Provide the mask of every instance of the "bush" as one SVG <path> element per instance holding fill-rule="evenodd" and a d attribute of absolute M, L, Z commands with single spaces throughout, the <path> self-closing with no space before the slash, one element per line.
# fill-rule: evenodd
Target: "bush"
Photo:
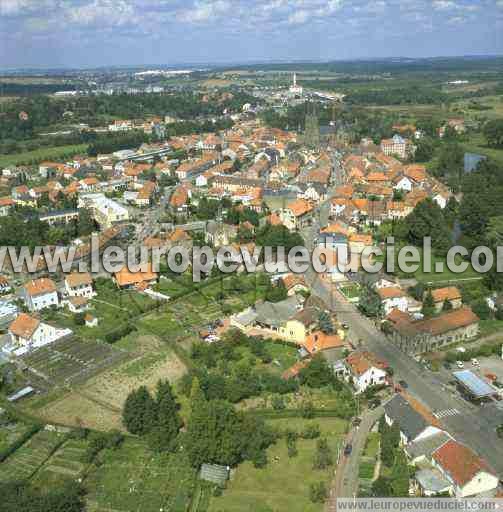
<path fill-rule="evenodd" d="M 301 437 L 304 439 L 314 439 L 318 438 L 321 434 L 320 428 L 318 424 L 314 424 L 306 427 L 302 433 L 301 432 Z"/>
<path fill-rule="evenodd" d="M 309 495 L 311 502 L 316 503 L 324 503 L 328 495 L 325 483 L 323 482 L 317 482 L 319 483 L 314 483 L 310 485 L 309 491 Z"/>

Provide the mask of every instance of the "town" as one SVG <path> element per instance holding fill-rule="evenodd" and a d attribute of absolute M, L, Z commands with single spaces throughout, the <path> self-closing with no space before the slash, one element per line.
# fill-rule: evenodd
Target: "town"
<path fill-rule="evenodd" d="M 63 247 L 75 250 L 70 269 L 50 269 L 45 257 L 15 262 L 11 252 L 3 251 L 0 281 L 0 489 L 14 485 L 27 504 L 42 493 L 71 510 L 157 511 L 336 510 L 337 498 L 374 497 L 502 498 L 503 490 L 503 281 L 493 269 L 479 274 L 468 257 L 482 244 L 495 251 L 502 237 L 502 117 L 481 118 L 482 107 L 503 94 L 492 82 L 460 93 L 464 83 L 447 84 L 454 96 L 449 107 L 430 115 L 414 104 L 386 111 L 367 109 L 366 93 L 325 84 L 326 78 L 308 79 L 311 69 L 293 65 L 280 75 L 244 70 L 135 71 L 124 84 L 85 88 L 80 75 L 75 88 L 45 90 L 10 100 L 0 120 L 1 145 L 0 168 L 0 238 L 2 248 L 42 248 L 53 257 Z M 266 272 L 262 259 L 253 273 L 240 262 L 232 274 L 215 268 L 194 282 L 191 268 L 178 272 L 166 264 L 134 272 L 125 265 L 115 271 L 91 268 L 94 236 L 102 263 L 113 260 L 112 247 L 156 248 L 164 254 L 175 248 L 245 249 L 252 253 L 255 247 L 323 249 L 324 272 L 293 273 L 279 261 L 275 272 Z M 399 247 L 422 247 L 423 237 L 431 237 L 433 272 L 384 269 L 371 275 L 362 268 L 362 255 L 371 247 L 382 247 L 390 236 Z M 468 248 L 462 273 L 453 273 L 445 266 L 448 249 L 457 244 Z M 98 124 L 79 112 L 90 104 L 110 113 Z M 52 152 L 27 148 L 23 130 L 43 145 L 53 140 Z M 143 101 L 149 113 L 126 116 L 114 112 L 139 111 Z M 347 254 L 352 268 L 341 271 L 340 254 Z M 43 108 L 59 122 L 41 122 Z"/>

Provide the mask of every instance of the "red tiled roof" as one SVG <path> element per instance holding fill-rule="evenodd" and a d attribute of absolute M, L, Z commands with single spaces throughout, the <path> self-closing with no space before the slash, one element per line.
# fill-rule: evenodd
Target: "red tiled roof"
<path fill-rule="evenodd" d="M 31 338 L 31 337 L 38 327 L 40 323 L 39 320 L 25 313 L 20 313 L 16 319 L 10 324 L 9 329 L 11 333 L 22 338 L 27 339 Z"/>
<path fill-rule="evenodd" d="M 492 473 L 486 462 L 478 456 L 469 448 L 461 444 L 454 440 L 450 440 L 433 453 L 433 458 L 451 477 L 458 486 L 463 486 L 470 482 L 479 472 L 483 471 Z"/>

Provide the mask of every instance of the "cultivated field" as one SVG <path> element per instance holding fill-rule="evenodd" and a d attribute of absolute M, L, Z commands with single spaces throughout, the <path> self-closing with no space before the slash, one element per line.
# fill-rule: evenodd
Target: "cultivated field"
<path fill-rule="evenodd" d="M 151 452 L 142 441 L 128 438 L 119 450 L 109 451 L 105 455 L 103 464 L 86 479 L 85 485 L 89 492 L 87 496 L 90 510 L 126 512 L 181 512 L 187 510 L 195 484 L 196 472 L 189 465 L 182 454 L 160 455 Z"/>

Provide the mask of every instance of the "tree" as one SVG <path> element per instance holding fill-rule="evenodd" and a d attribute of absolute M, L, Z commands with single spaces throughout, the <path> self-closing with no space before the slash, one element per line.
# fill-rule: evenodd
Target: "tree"
<path fill-rule="evenodd" d="M 441 208 L 429 198 L 420 202 L 414 209 L 402 222 L 397 225 L 396 233 L 397 237 L 419 247 L 423 246 L 425 237 L 431 237 L 431 245 L 433 249 L 440 253 L 444 253 L 449 249 L 451 237 L 451 233 L 446 225 Z"/>
<path fill-rule="evenodd" d="M 422 310 L 421 311 L 424 316 L 428 318 L 434 315 L 436 311 L 435 302 L 432 294 L 431 289 L 426 292 L 426 293 L 423 300 Z"/>
<path fill-rule="evenodd" d="M 447 312 L 452 311 L 453 307 L 451 301 L 447 299 L 443 301 L 442 312 Z"/>
<path fill-rule="evenodd" d="M 414 161 L 419 163 L 423 163 L 428 162 L 432 159 L 435 151 L 435 145 L 431 137 L 424 137 L 419 140 L 416 151 L 414 155 Z"/>
<path fill-rule="evenodd" d="M 152 447 L 159 452 L 172 450 L 179 431 L 182 425 L 182 421 L 179 414 L 179 405 L 176 401 L 170 385 L 168 381 L 159 381 L 157 386 L 156 405 L 157 416 L 155 420 L 155 424 L 152 429 L 149 435 L 149 441 Z"/>
<path fill-rule="evenodd" d="M 383 308 L 381 301 L 379 296 L 373 287 L 369 286 L 363 287 L 358 306 L 361 312 L 367 316 L 373 318 L 378 317 L 382 314 Z"/>
<path fill-rule="evenodd" d="M 325 482 L 321 481 L 316 483 L 312 483 L 309 488 L 309 495 L 311 502 L 316 503 L 322 503 L 326 501 L 328 495 L 326 487 Z"/>
<path fill-rule="evenodd" d="M 327 439 L 323 438 L 317 441 L 316 453 L 314 458 L 313 469 L 323 470 L 333 465 L 333 459 L 332 452 L 328 444 Z"/>
<path fill-rule="evenodd" d="M 306 367 L 302 368 L 299 373 L 299 380 L 302 385 L 306 385 L 312 388 L 320 388 L 334 383 L 334 375 L 324 356 L 320 353 L 313 357 Z"/>
<path fill-rule="evenodd" d="M 331 317 L 329 313 L 325 311 L 321 311 L 319 315 L 318 320 L 318 324 L 321 331 L 326 334 L 334 334 L 335 331 L 333 323 Z"/>
<path fill-rule="evenodd" d="M 481 299 L 471 305 L 473 311 L 481 320 L 485 320 L 489 319 L 491 315 L 491 311 L 485 299 Z"/>
<path fill-rule="evenodd" d="M 396 452 L 395 460 L 393 466 L 391 476 L 391 489 L 394 497 L 409 497 L 409 470 L 405 453 L 399 448 Z"/>
<path fill-rule="evenodd" d="M 395 459 L 395 452 L 399 445 L 400 441 L 400 431 L 397 423 L 395 421 L 391 427 L 387 425 L 383 417 L 383 421 L 380 423 L 379 427 L 381 435 L 381 458 L 383 463 L 388 467 L 392 467 Z"/>
<path fill-rule="evenodd" d="M 392 490 L 391 485 L 389 479 L 381 476 L 372 483 L 372 495 L 376 497 L 385 497 L 392 496 Z"/>
<path fill-rule="evenodd" d="M 288 296 L 286 288 L 281 278 L 275 285 L 270 284 L 266 292 L 265 300 L 276 303 L 286 299 Z"/>
<path fill-rule="evenodd" d="M 145 386 L 139 388 L 131 392 L 127 398 L 123 408 L 123 422 L 129 432 L 138 435 L 146 435 L 154 426 L 156 421 L 157 411 L 156 403 Z"/>
<path fill-rule="evenodd" d="M 486 138 L 489 146 L 495 148 L 503 148 L 503 119 L 496 119 L 490 121 L 485 124 L 483 131 L 484 135 Z"/>

